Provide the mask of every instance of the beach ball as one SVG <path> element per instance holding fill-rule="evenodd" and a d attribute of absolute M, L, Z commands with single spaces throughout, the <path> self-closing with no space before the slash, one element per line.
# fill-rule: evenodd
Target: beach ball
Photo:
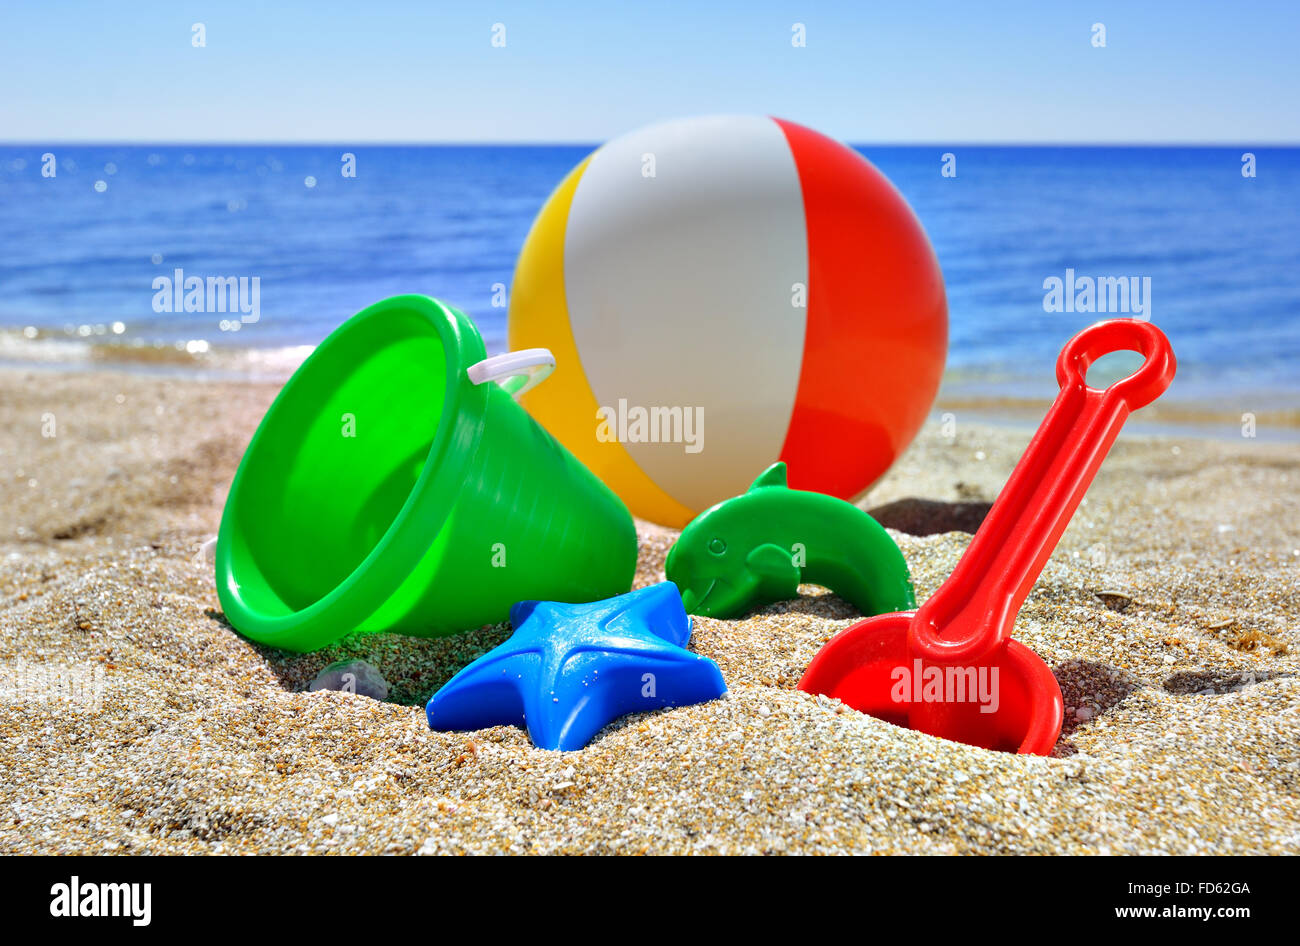
<path fill-rule="evenodd" d="M 941 270 L 920 222 L 886 176 L 853 150 L 804 126 L 764 116 L 713 116 L 674 120 L 633 131 L 598 148 L 564 179 L 544 205 L 525 240 L 514 274 L 508 312 L 509 347 L 551 349 L 558 365 L 549 379 L 521 398 L 531 415 L 621 497 L 636 516 L 680 528 L 704 508 L 743 491 L 774 461 L 786 462 L 789 486 L 854 500 L 885 472 L 916 434 L 934 402 L 947 351 L 947 309 Z"/>

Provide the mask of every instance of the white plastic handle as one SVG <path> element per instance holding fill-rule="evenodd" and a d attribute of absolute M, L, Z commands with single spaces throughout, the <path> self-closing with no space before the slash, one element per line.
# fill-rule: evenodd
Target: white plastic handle
<path fill-rule="evenodd" d="M 471 382 L 477 385 L 492 381 L 497 381 L 505 391 L 516 398 L 543 381 L 553 370 L 556 363 L 554 355 L 544 347 L 504 353 L 487 358 L 469 367 L 467 373 Z"/>

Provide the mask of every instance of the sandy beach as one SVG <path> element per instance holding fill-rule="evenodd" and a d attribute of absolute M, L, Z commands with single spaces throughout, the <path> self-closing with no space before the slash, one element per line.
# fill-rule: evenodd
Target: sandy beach
<path fill-rule="evenodd" d="M 462 666 L 509 636 L 505 624 L 434 641 L 394 636 L 355 637 L 308 656 L 268 650 L 244 640 L 224 622 L 201 545 L 216 533 L 227 488 L 246 443 L 278 388 L 274 382 L 180 380 L 112 370 L 68 372 L 42 367 L 0 369 L 0 851 L 7 853 L 1184 853 L 1300 853 L 1300 445 L 1244 438 L 1126 435 L 1117 444 L 1019 617 L 1015 635 L 1054 668 L 1067 702 L 1065 729 L 1052 758 L 1020 757 L 963 746 L 892 726 L 793 688 L 820 645 L 859 616 L 847 603 L 817 587 L 739 621 L 697 618 L 691 648 L 717 661 L 731 690 L 721 701 L 617 720 L 578 753 L 536 751 L 516 727 L 448 735 L 428 730 L 423 703 Z M 1033 425 L 968 423 L 958 408 L 954 436 L 932 423 L 863 504 L 869 508 L 909 498 L 968 503 L 992 501 L 1028 440 Z M 931 508 L 932 535 L 895 532 L 923 601 L 949 573 L 970 536 L 942 529 L 945 506 Z M 391 686 L 389 701 L 304 689 L 325 664 L 352 655 L 376 664 Z M 642 522 L 637 586 L 659 581 L 674 533 Z"/>

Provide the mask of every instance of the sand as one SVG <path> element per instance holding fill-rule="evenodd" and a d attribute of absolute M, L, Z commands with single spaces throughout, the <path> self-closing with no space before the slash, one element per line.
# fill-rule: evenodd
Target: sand
<path fill-rule="evenodd" d="M 0 851 L 7 853 L 351 853 L 570 852 L 615 853 L 1300 853 L 1300 684 L 1299 680 L 1300 446 L 1257 439 L 1216 440 L 1184 434 L 1122 437 L 1021 613 L 1015 634 L 1054 668 L 1068 703 L 1065 730 L 1052 758 L 1021 757 L 967 747 L 889 725 L 793 688 L 818 646 L 858 617 L 846 602 L 818 588 L 741 620 L 697 619 L 691 647 L 717 661 L 731 690 L 718 702 L 616 720 L 578 753 L 541 752 L 512 726 L 456 735 L 428 731 L 422 704 L 461 666 L 509 636 L 504 624 L 441 640 L 357 636 L 314 655 L 287 655 L 246 642 L 224 622 L 201 544 L 216 533 L 226 489 L 246 442 L 277 389 L 276 384 L 181 380 L 126 372 L 0 369 Z M 932 424 L 864 503 L 870 507 L 911 497 L 970 503 L 992 500 L 1027 441 L 1030 428 L 965 422 L 959 409 L 955 436 Z M 895 532 L 923 600 L 947 576 L 970 536 L 942 530 L 924 537 Z M 392 687 L 388 702 L 305 688 L 323 665 L 346 656 L 377 664 Z M 638 585 L 658 581 L 674 533 L 642 522 Z"/>

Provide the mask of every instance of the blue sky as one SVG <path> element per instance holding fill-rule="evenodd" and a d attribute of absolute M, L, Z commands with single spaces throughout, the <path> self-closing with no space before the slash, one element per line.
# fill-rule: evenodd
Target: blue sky
<path fill-rule="evenodd" d="M 1300 72 L 1294 45 L 1300 33 L 1300 3 L 1092 2 L 756 2 L 740 4 L 553 2 L 542 3 L 220 2 L 41 3 L 6 0 L 0 13 L 0 141 L 83 141 L 598 141 L 656 119 L 710 112 L 759 112 L 792 118 L 839 138 L 861 142 L 1218 142 L 1253 145 L 1300 141 Z M 1089 41 L 1095 22 L 1105 23 L 1107 47 L 1095 49 Z M 807 47 L 791 46 L 793 23 L 806 25 Z M 191 46 L 193 23 L 205 24 L 206 48 Z M 490 42 L 497 22 L 505 25 L 504 49 Z"/>

